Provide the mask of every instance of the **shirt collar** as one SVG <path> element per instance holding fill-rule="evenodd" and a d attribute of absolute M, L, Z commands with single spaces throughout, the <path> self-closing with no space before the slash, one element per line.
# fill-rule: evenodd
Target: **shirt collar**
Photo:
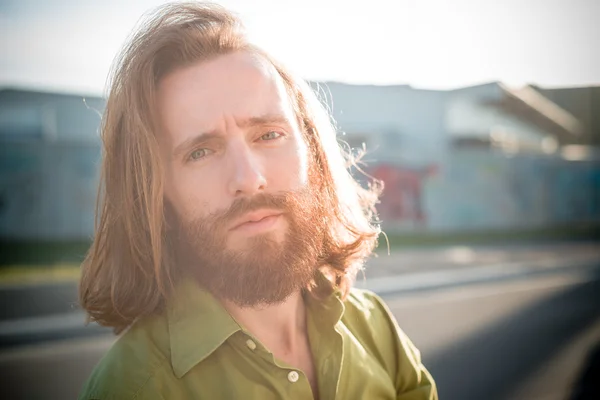
<path fill-rule="evenodd" d="M 169 330 L 169 336 L 171 352 L 171 361 L 175 375 L 180 378 L 184 375 L 194 366 L 205 359 L 232 335 L 242 329 L 214 296 L 200 287 L 197 283 L 190 279 L 186 279 L 179 284 L 167 308 L 167 315 Z"/>
<path fill-rule="evenodd" d="M 184 279 L 177 287 L 167 306 L 167 315 L 171 355 L 171 362 L 175 375 L 180 378 L 196 365 L 205 359 L 234 334 L 242 329 L 240 326 L 213 295 L 201 287 L 193 279 Z M 335 288 L 330 295 L 323 299 L 318 300 L 308 293 L 304 296 L 307 309 L 321 326 L 335 326 L 340 320 L 344 312 L 344 305 L 341 299 L 341 292 Z M 320 273 L 316 275 L 316 286 L 331 285 L 325 276 Z"/>
<path fill-rule="evenodd" d="M 325 288 L 325 290 L 331 290 L 330 294 L 323 298 L 316 298 L 312 295 L 307 293 L 304 296 L 306 306 L 308 311 L 312 316 L 318 322 L 320 326 L 335 326 L 341 319 L 345 309 L 343 301 L 341 300 L 342 294 L 340 290 L 336 288 L 331 289 L 331 283 L 323 273 L 319 272 L 315 278 L 315 283 L 318 292 L 320 288 Z"/>

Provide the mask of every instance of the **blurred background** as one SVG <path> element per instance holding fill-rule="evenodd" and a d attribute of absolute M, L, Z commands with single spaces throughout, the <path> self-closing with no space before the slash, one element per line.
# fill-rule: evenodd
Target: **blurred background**
<path fill-rule="evenodd" d="M 424 360 L 438 382 L 441 399 L 579 399 L 591 387 L 584 383 L 600 334 L 600 134 L 600 2 L 590 0 L 452 1 L 434 0 L 306 1 L 226 0 L 218 2 L 241 15 L 252 39 L 309 81 L 331 111 L 346 148 L 367 149 L 361 169 L 386 183 L 379 210 L 385 233 L 376 254 L 356 283 L 383 295 L 406 332 L 420 348 Z M 142 15 L 163 1 L 0 0 L 0 375 L 8 398 L 74 398 L 96 362 L 115 339 L 108 330 L 92 324 L 87 326 L 76 296 L 79 267 L 92 238 L 101 149 L 98 129 L 104 107 L 105 87 L 112 61 Z"/>

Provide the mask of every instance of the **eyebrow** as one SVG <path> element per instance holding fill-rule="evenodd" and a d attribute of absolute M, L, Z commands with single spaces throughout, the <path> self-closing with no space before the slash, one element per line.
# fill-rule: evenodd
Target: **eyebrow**
<path fill-rule="evenodd" d="M 263 116 L 253 117 L 241 121 L 238 125 L 243 128 L 251 127 L 254 126 L 269 125 L 271 124 L 280 125 L 282 124 L 287 125 L 291 124 L 288 118 L 282 115 L 278 114 L 268 114 Z"/>
<path fill-rule="evenodd" d="M 245 128 L 268 125 L 285 125 L 290 126 L 290 120 L 285 116 L 278 114 L 268 114 L 263 116 L 251 117 L 243 120 L 238 123 L 239 128 Z M 212 140 L 221 136 L 217 130 L 213 130 L 207 132 L 201 133 L 184 141 L 175 147 L 173 153 L 174 157 L 178 157 L 189 149 L 191 149 L 202 143 Z"/>

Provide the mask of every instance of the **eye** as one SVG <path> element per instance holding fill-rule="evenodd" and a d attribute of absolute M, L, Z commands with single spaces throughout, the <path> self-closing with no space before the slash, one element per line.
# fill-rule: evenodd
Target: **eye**
<path fill-rule="evenodd" d="M 190 155 L 189 158 L 189 160 L 194 161 L 199 160 L 209 155 L 210 151 L 210 150 L 205 148 L 201 148 L 201 149 L 194 150 Z"/>
<path fill-rule="evenodd" d="M 261 140 L 263 140 L 267 141 L 276 139 L 282 136 L 279 132 L 273 131 L 269 131 L 260 137 Z"/>

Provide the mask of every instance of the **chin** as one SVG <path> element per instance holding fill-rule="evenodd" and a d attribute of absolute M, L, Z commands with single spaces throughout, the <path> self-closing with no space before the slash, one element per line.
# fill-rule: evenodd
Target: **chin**
<path fill-rule="evenodd" d="M 228 250 L 236 252 L 244 252 L 267 251 L 280 249 L 285 240 L 285 234 L 280 234 L 270 233 L 243 238 L 239 238 L 235 240 L 229 240 L 227 246 Z"/>

